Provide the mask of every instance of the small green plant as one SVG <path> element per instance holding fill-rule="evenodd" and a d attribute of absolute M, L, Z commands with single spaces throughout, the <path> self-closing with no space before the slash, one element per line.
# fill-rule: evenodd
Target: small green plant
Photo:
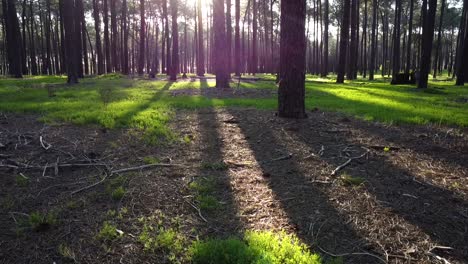
<path fill-rule="evenodd" d="M 97 235 L 97 238 L 101 240 L 108 241 L 112 241 L 116 239 L 120 236 L 119 232 L 117 230 L 116 226 L 109 222 L 105 221 L 101 229 Z"/>
<path fill-rule="evenodd" d="M 58 251 L 60 255 L 64 258 L 71 260 L 74 260 L 72 261 L 76 262 L 76 256 L 74 252 L 71 248 L 64 244 L 60 244 L 58 248 Z"/>
<path fill-rule="evenodd" d="M 111 86 L 109 85 L 103 85 L 105 86 L 101 86 L 98 90 L 99 94 L 99 97 L 105 108 L 106 107 L 107 107 L 112 100 L 113 96 L 113 90 Z"/>
<path fill-rule="evenodd" d="M 215 178 L 211 177 L 206 178 L 202 178 L 192 182 L 189 185 L 189 189 L 196 193 L 196 200 L 199 205 L 200 209 L 207 211 L 213 211 L 219 208 L 221 205 L 213 194 L 216 189 L 216 183 Z"/>
<path fill-rule="evenodd" d="M 51 212 L 44 214 L 43 214 L 39 212 L 34 212 L 29 215 L 28 220 L 28 226 L 34 230 L 39 232 L 40 231 L 44 231 L 48 229 L 57 223 L 57 216 L 55 213 Z"/>
<path fill-rule="evenodd" d="M 340 177 L 342 178 L 340 178 L 343 184 L 349 186 L 357 186 L 363 184 L 365 181 L 365 179 L 361 177 L 354 177 L 347 174 L 345 174 Z"/>
<path fill-rule="evenodd" d="M 214 196 L 210 195 L 198 195 L 197 198 L 197 200 L 199 204 L 200 209 L 207 211 L 213 211 L 219 208 L 220 207 L 220 203 L 218 201 Z"/>
<path fill-rule="evenodd" d="M 145 224 L 139 237 L 139 241 L 143 244 L 145 250 L 150 251 L 162 250 L 168 253 L 176 255 L 181 253 L 184 247 L 183 246 L 184 238 L 179 232 L 172 228 L 165 229 L 164 227 L 154 228 L 153 226 Z"/>
<path fill-rule="evenodd" d="M 205 241 L 195 241 L 189 249 L 188 255 L 192 263 L 197 264 L 215 263 L 232 264 L 238 263 L 261 264 L 265 263 L 272 264 L 294 263 L 295 264 L 317 264 L 321 263 L 319 255 L 311 253 L 305 244 L 301 243 L 297 237 L 293 235 L 289 235 L 283 232 L 277 233 L 269 232 L 247 231 L 242 239 L 237 238 L 221 239 L 212 239 Z"/>
<path fill-rule="evenodd" d="M 183 142 L 187 144 L 190 144 L 192 142 L 193 138 L 193 136 L 191 135 L 185 135 L 183 138 Z"/>
<path fill-rule="evenodd" d="M 24 175 L 22 174 L 18 174 L 20 175 L 17 175 L 15 179 L 16 183 L 19 187 L 27 187 L 29 185 L 30 181 L 30 179 Z"/>
<path fill-rule="evenodd" d="M 71 210 L 79 208 L 84 206 L 85 205 L 85 201 L 83 200 L 72 200 L 68 201 L 65 205 L 66 208 Z"/>
<path fill-rule="evenodd" d="M 143 160 L 145 164 L 156 164 L 160 163 L 160 159 L 156 157 L 148 156 L 146 157 L 144 157 Z"/>
<path fill-rule="evenodd" d="M 112 199 L 117 201 L 122 199 L 126 192 L 124 187 L 120 186 L 118 187 L 114 190 L 112 191 L 111 195 Z"/>
<path fill-rule="evenodd" d="M 10 194 L 7 195 L 7 196 L 2 199 L 1 199 L 0 203 L 0 207 L 5 210 L 9 210 L 13 208 L 15 205 L 15 201 L 14 197 Z"/>
<path fill-rule="evenodd" d="M 228 169 L 228 165 L 226 163 L 222 162 L 217 162 L 215 163 L 204 163 L 202 164 L 202 168 L 207 169 L 218 171 L 223 171 Z"/>

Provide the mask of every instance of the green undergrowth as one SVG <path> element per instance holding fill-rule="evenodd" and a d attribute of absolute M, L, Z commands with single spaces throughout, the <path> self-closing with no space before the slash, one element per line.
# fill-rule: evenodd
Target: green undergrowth
<path fill-rule="evenodd" d="M 181 89 L 214 89 L 214 79 L 205 80 L 191 79 L 174 83 L 165 81 L 157 81 L 145 79 L 131 79 L 117 74 L 81 79 L 80 84 L 72 86 L 65 85 L 66 78 L 62 76 L 42 76 L 26 78 L 19 80 L 4 78 L 0 80 L 0 112 L 36 113 L 41 115 L 43 121 L 51 123 L 63 121 L 80 125 L 94 124 L 107 128 L 131 128 L 143 131 L 145 139 L 150 143 L 158 144 L 164 139 L 174 140 L 179 136 L 169 129 L 168 123 L 174 115 L 176 109 L 192 109 L 212 107 L 248 107 L 273 110 L 277 107 L 277 98 L 208 98 L 201 96 L 174 96 L 169 92 Z M 409 85 L 391 86 L 385 78 L 370 82 L 362 78 L 343 84 L 334 84 L 334 77 L 326 78 L 307 76 L 306 89 L 306 107 L 310 110 L 317 108 L 321 110 L 341 112 L 366 120 L 398 124 L 402 123 L 419 124 L 429 123 L 464 126 L 468 126 L 468 106 L 466 102 L 468 97 L 468 88 L 453 86 L 454 82 L 441 79 L 430 81 L 430 88 L 424 91 L 418 90 Z M 241 82 L 239 86 L 246 89 L 277 89 L 274 75 L 256 75 L 261 80 Z M 234 79 L 231 85 L 235 89 L 238 84 Z"/>
<path fill-rule="evenodd" d="M 197 241 L 189 248 L 189 256 L 193 264 L 215 264 L 219 263 L 230 264 L 244 263 L 249 264 L 309 264 L 322 263 L 319 255 L 310 252 L 306 246 L 295 236 L 280 232 L 281 233 L 265 232 L 249 231 L 244 234 L 242 239 L 237 238 L 219 239 L 212 239 L 204 241 Z"/>

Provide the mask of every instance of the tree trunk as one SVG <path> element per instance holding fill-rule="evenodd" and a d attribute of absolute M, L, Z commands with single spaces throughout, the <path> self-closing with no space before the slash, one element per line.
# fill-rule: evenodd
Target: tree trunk
<path fill-rule="evenodd" d="M 457 56 L 457 76 L 456 85 L 461 86 L 468 80 L 468 76 L 466 72 L 468 67 L 468 0 L 464 0 L 464 16 L 463 14 L 464 21 L 462 21 L 463 29 L 463 35 L 460 36 L 460 46 L 456 56 Z"/>
<path fill-rule="evenodd" d="M 253 5 L 252 6 L 252 13 L 253 11 L 252 18 L 252 49 L 251 68 L 251 72 L 254 76 L 256 74 L 258 65 L 257 66 L 258 61 L 257 44 L 258 46 L 257 38 L 258 24 L 258 20 L 257 12 L 258 14 L 257 5 L 257 1 L 259 0 L 252 0 Z"/>
<path fill-rule="evenodd" d="M 146 27 L 145 18 L 145 0 L 140 0 L 140 36 L 139 49 L 138 70 L 138 75 L 142 76 L 144 72 L 145 58 L 145 31 Z"/>
<path fill-rule="evenodd" d="M 229 88 L 229 75 L 227 69 L 227 59 L 228 55 L 226 47 L 226 34 L 225 25 L 224 4 L 224 0 L 213 0 L 213 26 L 214 42 L 213 57 L 214 69 L 216 77 L 216 88 Z"/>
<path fill-rule="evenodd" d="M 104 74 L 104 59 L 102 51 L 102 46 L 100 32 L 100 24 L 99 9 L 99 5 L 98 0 L 93 0 L 93 11 L 95 23 L 95 28 L 96 36 L 95 34 L 96 44 L 97 65 L 97 74 L 100 75 Z"/>
<path fill-rule="evenodd" d="M 129 62 L 128 55 L 129 57 L 128 50 L 128 34 L 127 13 L 127 0 L 123 0 L 122 5 L 122 24 L 123 38 L 122 43 L 123 49 L 121 57 L 122 61 L 121 63 L 122 65 L 122 73 L 126 75 L 130 74 L 129 73 Z"/>
<path fill-rule="evenodd" d="M 9 67 L 9 74 L 16 78 L 23 78 L 22 59 L 22 53 L 20 48 L 22 44 L 19 22 L 17 17 L 16 6 L 15 0 L 2 0 L 4 22 L 5 28 L 7 49 L 6 50 Z"/>
<path fill-rule="evenodd" d="M 429 0 L 429 9 L 426 15 L 423 30 L 423 35 L 421 63 L 420 62 L 421 68 L 420 77 L 418 85 L 418 88 L 422 89 L 427 88 L 428 82 L 428 76 L 430 68 L 431 62 L 431 55 L 433 43 L 434 33 L 435 18 L 437 6 L 437 0 Z"/>
<path fill-rule="evenodd" d="M 406 60 L 406 64 L 405 73 L 408 74 L 409 74 L 412 68 L 411 61 L 412 42 L 413 28 L 414 5 L 414 0 L 408 0 L 410 1 L 410 5 L 408 27 L 408 38 L 407 45 Z"/>
<path fill-rule="evenodd" d="M 226 31 L 227 35 L 226 42 L 227 46 L 226 47 L 228 51 L 227 66 L 227 70 L 229 74 L 231 73 L 232 61 L 232 32 L 231 13 L 231 0 L 226 0 Z"/>
<path fill-rule="evenodd" d="M 372 22 L 371 43 L 371 54 L 369 66 L 369 80 L 374 80 L 374 74 L 376 58 L 377 36 L 376 37 L 377 17 L 378 0 L 373 0 Z"/>
<path fill-rule="evenodd" d="M 324 2 L 324 19 L 323 24 L 324 22 L 323 42 L 324 47 L 323 56 L 323 61 L 322 66 L 321 77 L 326 77 L 328 73 L 328 62 L 329 50 L 328 52 L 329 46 L 328 48 L 329 42 L 329 2 L 330 1 L 326 0 Z"/>
<path fill-rule="evenodd" d="M 67 73 L 68 77 L 67 84 L 73 84 L 78 83 L 78 71 L 76 65 L 76 52 L 74 48 L 76 34 L 75 30 L 76 28 L 73 24 L 77 21 L 74 21 L 75 16 L 73 15 L 74 5 L 73 0 L 60 0 L 63 1 L 64 15 L 63 17 L 64 21 L 65 39 L 66 63 Z"/>
<path fill-rule="evenodd" d="M 340 50 L 338 70 L 337 77 L 337 83 L 344 83 L 345 72 L 346 66 L 346 61 L 349 38 L 350 11 L 350 5 L 351 0 L 344 0 L 343 15 L 342 24 L 341 22 L 340 43 Z"/>
<path fill-rule="evenodd" d="M 240 46 L 240 24 L 239 26 L 240 20 L 240 0 L 235 0 L 235 56 L 234 54 L 235 60 L 235 75 L 240 77 L 241 73 L 241 65 L 240 61 L 241 57 Z"/>
<path fill-rule="evenodd" d="M 347 77 L 348 80 L 353 80 L 354 78 L 355 67 L 355 63 L 357 60 L 356 54 L 355 50 L 356 51 L 358 47 L 357 42 L 357 33 L 358 29 L 357 16 L 357 9 L 358 7 L 357 0 L 351 0 L 351 19 L 350 24 L 351 32 L 349 50 L 349 59 Z"/>
<path fill-rule="evenodd" d="M 439 56 L 441 47 L 441 37 L 442 31 L 443 21 L 445 6 L 446 1 L 444 0 L 442 0 L 441 5 L 439 22 L 439 26 L 438 31 L 436 48 L 435 53 L 433 69 L 433 78 L 435 79 L 437 76 Z"/>
<path fill-rule="evenodd" d="M 108 4 L 108 0 L 103 0 L 103 13 L 104 33 L 104 40 L 105 58 L 106 72 L 108 73 L 112 72 L 112 67 L 110 49 L 109 25 L 109 19 Z M 109 0 L 112 1 L 114 0 Z"/>
<path fill-rule="evenodd" d="M 306 42 L 305 31 L 306 9 L 306 0 L 297 0 L 295 1 L 281 1 L 281 30 L 280 34 L 281 38 L 280 51 L 280 75 L 278 97 L 278 116 L 288 118 L 306 118 L 305 107 L 305 68 Z"/>
<path fill-rule="evenodd" d="M 392 80 L 392 84 L 397 84 L 397 80 L 400 68 L 400 41 L 401 33 L 400 35 L 401 13 L 402 4 L 401 1 L 403 0 L 396 0 L 395 3 L 395 17 L 394 22 L 393 43 L 393 55 Z"/>
<path fill-rule="evenodd" d="M 178 4 L 177 0 L 171 0 L 172 22 L 172 67 L 170 75 L 170 80 L 172 81 L 176 81 L 177 79 L 177 75 L 179 72 L 179 45 L 178 40 L 179 42 L 178 35 L 179 35 L 178 28 L 177 18 L 178 14 Z"/>

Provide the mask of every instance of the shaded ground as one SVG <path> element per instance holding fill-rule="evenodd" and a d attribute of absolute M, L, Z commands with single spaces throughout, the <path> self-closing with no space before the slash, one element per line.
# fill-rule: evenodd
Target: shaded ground
<path fill-rule="evenodd" d="M 310 112 L 307 120 L 295 121 L 277 118 L 272 111 L 229 108 L 224 110 L 206 109 L 195 111 L 178 111 L 172 122 L 173 130 L 186 140 L 155 146 L 145 144 L 140 139 L 141 133 L 134 130 L 105 130 L 95 127 L 80 127 L 64 124 L 48 126 L 36 121 L 36 117 L 6 114 L 1 116 L 0 139 L 0 259 L 6 263 L 60 263 L 74 260 L 80 263 L 168 263 L 169 249 L 160 248 L 154 252 L 145 251 L 139 238 L 146 218 L 156 217 L 164 229 L 172 228 L 183 234 L 185 247 L 196 238 L 223 237 L 240 234 L 246 229 L 269 230 L 284 230 L 295 233 L 315 251 L 326 257 L 342 255 L 346 263 L 444 263 L 443 259 L 456 263 L 468 263 L 468 138 L 466 130 L 445 127 L 393 126 L 356 120 L 330 113 Z M 221 206 L 213 210 L 202 210 L 189 184 L 204 178 L 214 179 L 215 189 L 213 193 Z M 35 211 L 56 213 L 58 222 L 43 230 L 35 231 L 20 224 Z M 97 235 L 105 220 L 111 222 L 125 234 L 112 241 L 101 240 Z M 145 170 L 134 170 L 128 173 L 108 173 L 119 169 L 148 164 L 148 160 L 163 163 L 169 167 L 155 167 Z M 124 179 L 117 183 L 127 191 L 123 197 L 113 200 L 110 193 L 121 175 Z M 351 158 L 355 158 L 333 176 L 331 172 Z M 73 253 L 64 254 L 64 247 Z M 26 185 L 20 179 L 28 178 Z"/>

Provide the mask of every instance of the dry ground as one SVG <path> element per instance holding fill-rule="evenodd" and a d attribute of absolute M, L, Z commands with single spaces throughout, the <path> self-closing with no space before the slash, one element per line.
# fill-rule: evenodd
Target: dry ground
<path fill-rule="evenodd" d="M 139 138 L 140 132 L 129 130 L 105 130 L 95 127 L 79 127 L 66 124 L 44 125 L 34 116 L 4 114 L 0 119 L 0 263 L 66 263 L 62 247 L 68 247 L 77 263 L 164 263 L 169 261 L 165 251 L 145 252 L 137 239 L 142 227 L 139 219 L 156 214 L 163 215 L 163 225 L 176 226 L 190 240 L 215 236 L 225 237 L 242 233 L 245 229 L 284 230 L 295 233 L 315 251 L 325 256 L 342 255 L 346 263 L 468 263 L 468 133 L 466 129 L 430 126 L 393 126 L 356 120 L 330 113 L 310 112 L 307 120 L 278 119 L 272 111 L 228 108 L 178 112 L 172 123 L 174 130 L 188 140 L 153 146 L 145 144 Z M 202 177 L 214 177 L 216 181 L 216 195 L 222 206 L 214 212 L 198 212 L 189 183 Z M 42 231 L 18 230 L 18 223 L 34 211 L 57 213 L 58 222 Z M 103 222 L 111 218 L 125 234 L 113 242 L 100 241 L 96 236 Z M 105 190 L 119 174 L 125 175 L 126 195 L 115 202 Z M 137 170 L 126 173 L 109 173 L 118 169 L 144 165 L 146 157 L 155 157 L 168 166 Z M 28 185 L 18 186 L 18 174 L 29 178 Z M 227 164 L 225 169 L 214 169 L 206 164 Z M 126 212 L 117 218 L 108 212 L 121 212 L 124 207 Z"/>

